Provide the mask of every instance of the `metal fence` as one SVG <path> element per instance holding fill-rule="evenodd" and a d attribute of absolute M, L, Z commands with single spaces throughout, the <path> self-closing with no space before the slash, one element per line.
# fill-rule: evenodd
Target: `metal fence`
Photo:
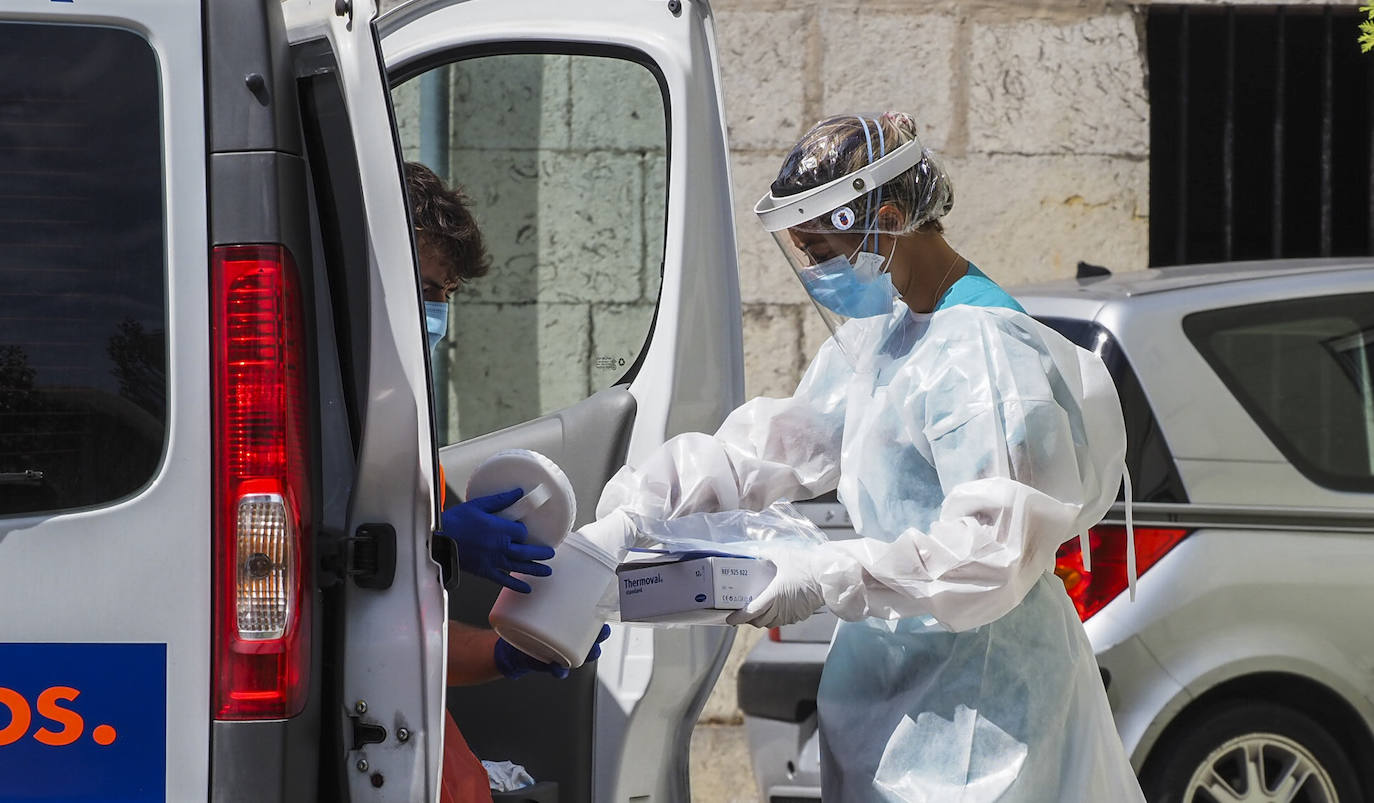
<path fill-rule="evenodd" d="M 1150 262 L 1151 266 L 1261 258 L 1366 255 L 1374 241 L 1374 173 L 1371 169 L 1374 129 L 1371 125 L 1371 91 L 1374 87 L 1374 56 L 1359 53 L 1357 24 L 1363 16 L 1355 7 L 1287 6 L 1204 7 L 1155 5 L 1148 10 L 1146 35 L 1151 109 Z"/>

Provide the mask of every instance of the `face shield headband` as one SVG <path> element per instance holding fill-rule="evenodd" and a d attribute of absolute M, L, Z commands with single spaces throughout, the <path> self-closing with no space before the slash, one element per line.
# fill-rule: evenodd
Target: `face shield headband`
<path fill-rule="evenodd" d="M 876 226 L 876 220 L 868 221 L 860 228 L 851 216 L 848 226 L 843 226 L 843 206 L 868 193 L 881 190 L 882 186 L 919 164 L 925 155 L 920 140 L 912 139 L 891 152 L 848 174 L 823 185 L 796 194 L 778 197 L 770 192 L 758 201 L 754 210 L 766 231 L 773 233 L 796 227 L 813 228 L 805 225 L 816 221 L 818 228 L 832 228 L 839 231 L 850 230 L 859 233 Z M 876 216 L 877 206 L 870 204 L 869 218 Z"/>

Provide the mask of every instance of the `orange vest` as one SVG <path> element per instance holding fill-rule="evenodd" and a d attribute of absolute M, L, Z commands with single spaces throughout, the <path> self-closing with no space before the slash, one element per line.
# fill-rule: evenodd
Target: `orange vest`
<path fill-rule="evenodd" d="M 489 780 L 486 770 L 471 751 L 451 715 L 446 710 L 440 803 L 492 803 Z"/>

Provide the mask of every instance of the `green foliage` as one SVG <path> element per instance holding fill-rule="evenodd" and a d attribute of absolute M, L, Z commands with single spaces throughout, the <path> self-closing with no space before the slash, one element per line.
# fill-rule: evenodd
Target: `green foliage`
<path fill-rule="evenodd" d="M 1365 5 L 1360 7 L 1360 11 L 1364 12 L 1367 16 L 1366 20 L 1362 21 L 1359 26 L 1360 34 L 1358 39 L 1362 53 L 1366 53 L 1374 48 L 1374 5 Z"/>

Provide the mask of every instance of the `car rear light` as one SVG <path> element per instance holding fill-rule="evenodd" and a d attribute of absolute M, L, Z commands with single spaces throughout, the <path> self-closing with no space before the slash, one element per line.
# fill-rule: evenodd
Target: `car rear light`
<path fill-rule="evenodd" d="M 768 630 L 768 637 L 771 642 L 782 642 L 780 627 L 770 627 Z"/>
<path fill-rule="evenodd" d="M 235 580 L 238 636 L 247 641 L 263 641 L 283 638 L 294 607 L 293 590 L 296 559 L 293 553 L 298 539 L 283 496 L 274 493 L 244 495 L 238 500 L 237 510 Z"/>
<path fill-rule="evenodd" d="M 214 716 L 221 720 L 274 719 L 290 717 L 302 710 L 309 671 L 309 589 L 310 489 L 306 462 L 306 386 L 303 314 L 295 267 L 286 248 L 274 245 L 217 246 L 212 258 L 212 313 L 214 508 Z"/>
<path fill-rule="evenodd" d="M 1060 546 L 1057 555 L 1055 572 L 1063 581 L 1081 620 L 1086 622 L 1128 587 L 1126 556 L 1126 528 L 1118 525 L 1102 525 L 1089 530 L 1092 572 L 1084 572 L 1080 540 L 1075 538 Z M 1134 532 L 1139 575 L 1143 575 L 1192 531 L 1186 529 L 1137 527 Z"/>

